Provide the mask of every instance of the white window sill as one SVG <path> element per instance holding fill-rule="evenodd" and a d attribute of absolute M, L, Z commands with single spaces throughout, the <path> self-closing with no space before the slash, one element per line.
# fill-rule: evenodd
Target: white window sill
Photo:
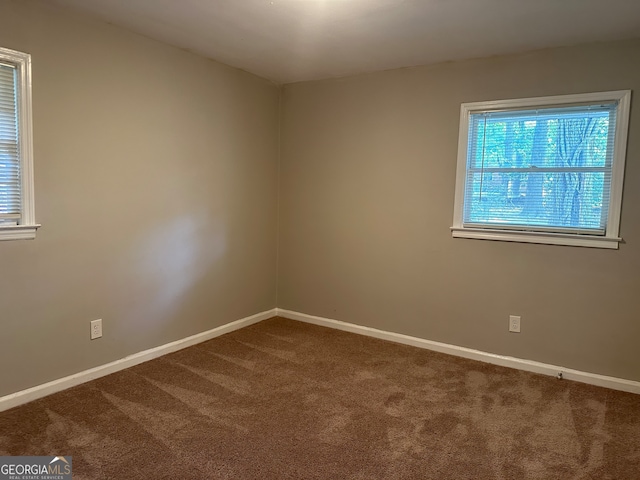
<path fill-rule="evenodd" d="M 529 243 L 574 246 L 613 249 L 618 249 L 619 243 L 622 239 L 617 237 L 611 237 L 573 234 L 566 234 L 539 232 L 528 232 L 508 230 L 473 228 L 451 227 L 452 235 L 455 238 L 464 238 Z"/>
<path fill-rule="evenodd" d="M 0 226 L 0 241 L 15 240 L 28 240 L 35 239 L 37 229 L 42 225 L 12 225 L 8 226 Z"/>

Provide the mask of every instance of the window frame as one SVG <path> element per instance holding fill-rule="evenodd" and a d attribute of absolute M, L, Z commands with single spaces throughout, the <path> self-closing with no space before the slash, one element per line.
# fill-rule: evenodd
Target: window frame
<path fill-rule="evenodd" d="M 478 102 L 465 103 L 461 104 L 453 225 L 451 229 L 452 237 L 531 243 L 618 249 L 620 240 L 619 231 L 621 212 L 631 97 L 631 90 L 620 90 L 603 92 Z M 618 102 L 617 111 L 609 205 L 605 235 L 592 235 L 580 233 L 567 233 L 537 230 L 535 226 L 528 230 L 503 229 L 486 226 L 472 227 L 463 225 L 464 201 L 468 159 L 470 122 L 472 114 L 508 110 L 516 110 L 534 107 L 562 107 L 597 102 Z"/>
<path fill-rule="evenodd" d="M 21 193 L 21 216 L 18 225 L 0 225 L 0 241 L 7 240 L 14 240 L 35 239 L 37 229 L 41 226 L 35 220 L 34 180 L 33 175 L 33 140 L 32 117 L 32 91 L 31 58 L 30 54 L 0 47 L 0 62 L 15 66 L 17 73 L 17 100 L 20 159 Z"/>

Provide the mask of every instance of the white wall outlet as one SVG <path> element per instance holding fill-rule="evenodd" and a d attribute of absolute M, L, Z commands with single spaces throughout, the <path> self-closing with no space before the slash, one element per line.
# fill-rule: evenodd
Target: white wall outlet
<path fill-rule="evenodd" d="M 510 315 L 509 318 L 509 331 L 512 332 L 516 333 L 520 333 L 521 329 L 520 327 L 521 317 L 519 316 Z"/>
<path fill-rule="evenodd" d="M 90 322 L 91 334 L 90 336 L 91 340 L 96 339 L 102 337 L 102 319 L 98 319 Z"/>

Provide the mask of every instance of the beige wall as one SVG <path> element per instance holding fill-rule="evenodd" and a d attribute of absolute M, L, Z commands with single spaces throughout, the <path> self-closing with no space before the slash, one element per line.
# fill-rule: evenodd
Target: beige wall
<path fill-rule="evenodd" d="M 640 110 L 633 109 L 621 232 L 626 242 L 618 251 L 452 239 L 449 232 L 452 217 L 459 107 L 460 102 L 629 88 L 640 91 L 640 40 L 378 73 L 344 79 L 285 86 L 280 121 L 281 131 L 279 242 L 277 247 L 278 88 L 259 78 L 85 17 L 30 0 L 0 0 L 0 45 L 33 54 L 36 213 L 42 227 L 35 241 L 0 242 L 0 396 L 139 352 L 276 306 L 276 250 L 279 256 L 277 306 L 449 343 L 626 378 L 640 380 L 637 342 L 640 337 L 640 134 Z M 104 338 L 89 341 L 89 320 L 104 318 Z M 523 334 L 507 334 L 507 315 L 523 315 Z"/>
<path fill-rule="evenodd" d="M 278 88 L 264 80 L 91 19 L 28 0 L 0 0 L 0 46 L 32 53 L 33 69 L 33 114 L 37 220 L 43 225 L 34 241 L 0 242 L 0 396 L 73 373 L 275 307 L 277 187 Z M 89 320 L 104 319 L 104 338 L 89 341 Z"/>
<path fill-rule="evenodd" d="M 632 108 L 621 234 L 625 241 L 619 251 L 461 239 L 452 239 L 449 229 L 452 223 L 460 103 L 464 102 L 621 89 L 635 89 L 634 108 L 640 94 L 640 41 L 628 41 L 384 72 L 342 79 L 287 85 L 283 92 L 282 121 L 278 307 L 472 348 L 640 381 L 640 109 Z M 522 314 L 522 334 L 507 333 L 508 314 Z"/>

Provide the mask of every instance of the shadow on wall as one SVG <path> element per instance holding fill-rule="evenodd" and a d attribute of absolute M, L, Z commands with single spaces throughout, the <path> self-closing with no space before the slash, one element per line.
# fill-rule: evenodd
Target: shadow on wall
<path fill-rule="evenodd" d="M 130 334 L 136 334 L 148 330 L 151 325 L 157 328 L 171 321 L 184 302 L 183 298 L 200 281 L 208 274 L 227 250 L 226 230 L 221 222 L 215 223 L 206 214 L 184 216 L 172 220 L 151 230 L 147 235 L 139 237 L 131 247 L 127 265 L 123 266 L 129 277 L 125 283 L 136 286 L 127 293 L 129 297 L 126 320 L 123 326 Z"/>

